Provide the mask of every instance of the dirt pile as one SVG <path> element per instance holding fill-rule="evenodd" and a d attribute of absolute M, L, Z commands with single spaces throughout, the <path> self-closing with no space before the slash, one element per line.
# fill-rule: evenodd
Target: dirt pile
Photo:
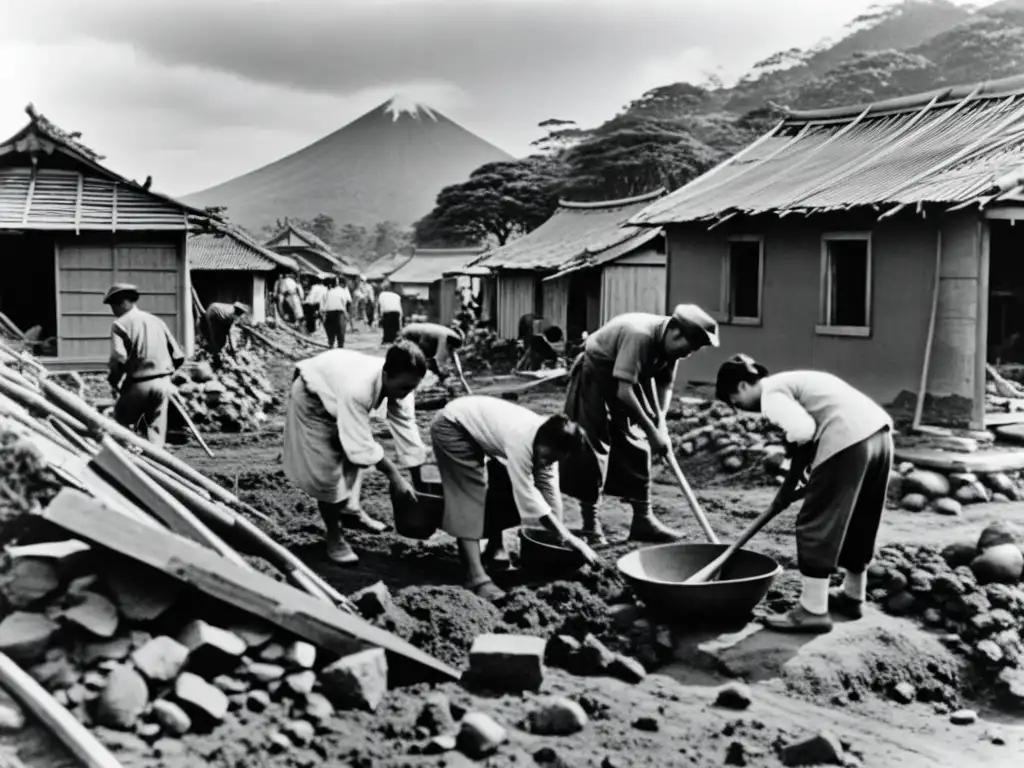
<path fill-rule="evenodd" d="M 947 472 L 916 467 L 910 462 L 903 462 L 891 476 L 889 494 L 891 498 L 899 500 L 899 506 L 908 511 L 915 512 L 925 511 L 948 516 L 955 516 L 961 514 L 963 506 L 980 503 L 1018 501 L 1024 499 L 1024 472 L 967 473 L 963 472 Z"/>
<path fill-rule="evenodd" d="M 14 431 L 5 429 L 4 418 L 0 416 L 0 544 L 8 544 L 18 540 L 25 533 L 28 520 L 25 516 L 35 508 L 46 505 L 59 492 L 61 485 L 34 444 Z"/>
<path fill-rule="evenodd" d="M 249 348 L 240 348 L 233 354 L 226 351 L 218 363 L 205 350 L 198 353 L 193 361 L 176 373 L 173 380 L 190 416 L 198 426 L 229 432 L 253 431 L 259 429 L 266 421 L 269 415 L 280 402 L 280 397 L 274 391 L 262 359 Z"/>
<path fill-rule="evenodd" d="M 509 373 L 516 364 L 520 354 L 515 341 L 503 339 L 494 331 L 486 328 L 477 328 L 471 330 L 467 335 L 465 344 L 460 351 L 460 358 L 467 374 L 471 372 L 478 373 L 501 374 Z"/>

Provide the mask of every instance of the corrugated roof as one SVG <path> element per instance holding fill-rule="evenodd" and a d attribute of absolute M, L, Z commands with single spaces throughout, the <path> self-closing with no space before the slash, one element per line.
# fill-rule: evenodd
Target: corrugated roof
<path fill-rule="evenodd" d="M 400 267 L 389 275 L 388 279 L 395 284 L 429 284 L 441 279 L 447 273 L 461 268 L 480 255 L 481 248 L 463 248 L 461 249 L 417 249 L 413 256 Z"/>
<path fill-rule="evenodd" d="M 641 234 L 635 227 L 625 226 L 629 219 L 665 193 L 660 189 L 647 194 L 625 199 L 592 203 L 561 201 L 557 210 L 545 223 L 526 235 L 486 254 L 475 265 L 501 270 L 555 270 L 574 260 L 597 254 L 629 241 Z"/>
<path fill-rule="evenodd" d="M 1024 155 L 1024 78 L 1017 78 L 959 87 L 867 105 L 789 114 L 775 129 L 737 155 L 637 214 L 629 223 L 648 226 L 767 213 L 834 211 L 863 206 L 901 206 L 931 203 L 955 205 L 986 202 L 1019 186 Z"/>
<path fill-rule="evenodd" d="M 188 253 L 190 269 L 197 271 L 272 271 L 279 267 L 291 270 L 298 270 L 298 265 L 293 259 L 270 251 L 239 232 L 224 228 L 218 228 L 217 232 L 203 232 L 191 234 L 188 240 Z"/>
<path fill-rule="evenodd" d="M 374 281 L 381 280 L 387 277 L 411 259 L 412 257 L 405 254 L 395 253 L 381 257 L 370 264 L 364 269 L 363 274 L 367 281 Z"/>
<path fill-rule="evenodd" d="M 207 213 L 149 189 L 149 179 L 143 186 L 124 177 L 99 164 L 102 157 L 77 140 L 77 134 L 69 134 L 57 127 L 29 105 L 26 109 L 31 121 L 22 129 L 0 145 L 0 155 L 31 155 L 44 158 L 56 152 L 75 161 L 83 168 L 77 171 L 42 167 L 36 163 L 0 168 L 0 229 L 103 230 L 180 230 L 188 228 L 187 215 L 207 217 Z"/>

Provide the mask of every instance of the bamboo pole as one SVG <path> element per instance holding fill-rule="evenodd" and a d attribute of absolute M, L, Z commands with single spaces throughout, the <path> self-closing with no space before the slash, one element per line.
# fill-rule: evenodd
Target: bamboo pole
<path fill-rule="evenodd" d="M 241 329 L 265 345 L 283 355 L 293 360 L 303 359 L 298 355 L 283 347 L 251 327 L 247 325 L 240 325 Z"/>

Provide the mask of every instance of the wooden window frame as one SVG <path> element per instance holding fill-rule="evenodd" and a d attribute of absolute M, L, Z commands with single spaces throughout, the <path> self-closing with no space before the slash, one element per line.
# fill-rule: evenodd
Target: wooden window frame
<path fill-rule="evenodd" d="M 816 335 L 835 336 L 861 338 L 870 338 L 872 334 L 873 303 L 873 261 L 872 232 L 832 232 L 823 234 L 821 238 L 819 305 L 819 321 L 815 328 Z M 832 294 L 829 243 L 841 241 L 858 241 L 866 243 L 866 255 L 867 259 L 865 297 L 865 315 L 867 326 L 846 326 L 832 325 L 829 321 L 832 311 L 831 298 Z"/>
<path fill-rule="evenodd" d="M 722 324 L 759 327 L 763 324 L 764 264 L 765 260 L 765 244 L 763 235 L 735 235 L 727 238 L 727 246 L 721 260 L 721 275 L 718 320 Z M 731 266 L 731 245 L 735 242 L 756 242 L 759 248 L 758 269 L 758 315 L 754 317 L 736 317 L 733 313 L 732 271 Z"/>

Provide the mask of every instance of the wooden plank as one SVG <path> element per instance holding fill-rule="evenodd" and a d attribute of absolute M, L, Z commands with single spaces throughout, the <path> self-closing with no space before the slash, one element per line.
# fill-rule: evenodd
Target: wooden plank
<path fill-rule="evenodd" d="M 1024 411 L 1016 411 L 1018 412 L 996 413 L 986 413 L 985 418 L 985 423 L 986 427 L 1007 425 L 1024 423 Z"/>
<path fill-rule="evenodd" d="M 1024 450 L 1014 449 L 996 450 L 972 453 L 961 453 L 923 447 L 896 447 L 894 458 L 898 461 L 909 461 L 919 467 L 954 472 L 988 473 L 1024 470 Z"/>
<path fill-rule="evenodd" d="M 261 573 L 242 569 L 204 547 L 167 531 L 158 531 L 140 524 L 81 493 L 67 489 L 60 493 L 42 513 L 43 517 L 77 536 L 154 568 L 198 589 L 204 593 L 262 618 L 331 652 L 346 655 L 369 645 L 376 646 L 417 665 L 429 676 L 457 680 L 462 676 L 458 671 L 390 633 Z"/>

